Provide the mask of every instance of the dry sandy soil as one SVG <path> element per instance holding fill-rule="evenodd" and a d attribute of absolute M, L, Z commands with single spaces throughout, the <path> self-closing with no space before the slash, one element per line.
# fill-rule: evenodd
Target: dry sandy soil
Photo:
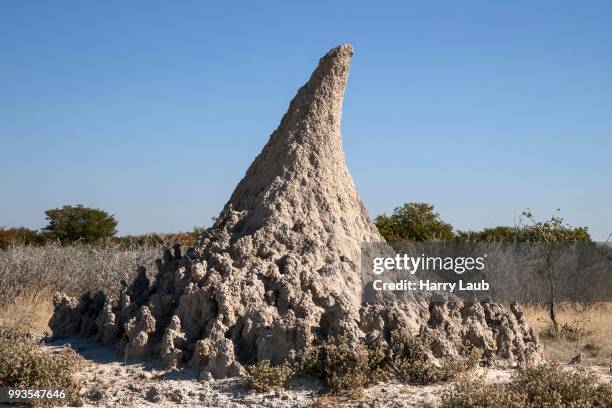
<path fill-rule="evenodd" d="M 315 381 L 297 380 L 290 383 L 288 388 L 267 393 L 259 393 L 247 388 L 243 378 L 215 380 L 198 379 L 198 372 L 194 370 L 171 371 L 162 369 L 161 361 L 136 362 L 132 361 L 124 362 L 122 356 L 111 348 L 76 337 L 60 341 L 49 343 L 48 348 L 57 350 L 62 347 L 72 347 L 85 357 L 87 362 L 80 375 L 84 378 L 83 398 L 84 406 L 99 407 L 140 406 L 158 406 L 162 407 L 177 406 L 232 407 L 380 407 L 423 407 L 436 406 L 441 396 L 452 384 L 421 386 L 392 383 L 379 384 L 365 389 L 361 394 L 345 395 L 322 394 L 323 386 Z M 514 370 L 482 369 L 473 376 L 482 375 L 487 383 L 509 381 Z M 591 366 L 605 382 L 612 380 L 609 368 L 602 366 Z"/>

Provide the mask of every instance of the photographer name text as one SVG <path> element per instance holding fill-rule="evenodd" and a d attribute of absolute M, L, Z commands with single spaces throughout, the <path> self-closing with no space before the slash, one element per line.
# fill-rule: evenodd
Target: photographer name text
<path fill-rule="evenodd" d="M 418 280 L 414 281 L 410 280 L 402 280 L 395 282 L 386 282 L 382 280 L 373 280 L 373 288 L 378 291 L 445 291 L 449 292 L 462 291 L 487 291 L 489 288 L 489 283 L 483 280 L 479 282 L 464 282 L 462 279 L 457 282 L 438 282 L 427 280 Z"/>

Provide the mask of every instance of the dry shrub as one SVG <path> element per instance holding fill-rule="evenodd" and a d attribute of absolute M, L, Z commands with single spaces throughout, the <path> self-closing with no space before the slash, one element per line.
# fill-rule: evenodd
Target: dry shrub
<path fill-rule="evenodd" d="M 482 381 L 457 384 L 451 391 L 443 396 L 442 407 L 449 408 L 469 407 L 474 408 L 492 408 L 501 407 L 506 408 L 531 407 L 535 408 L 546 407 L 554 408 L 571 407 L 612 407 L 612 384 L 601 384 L 595 375 L 585 370 L 567 371 L 554 363 L 527 368 L 516 373 L 508 384 L 494 384 L 486 385 Z"/>
<path fill-rule="evenodd" d="M 160 248 L 145 246 L 124 250 L 117 246 L 111 247 L 96 247 L 84 245 L 61 246 L 56 244 L 51 244 L 43 247 L 23 246 L 0 250 L 0 280 L 3 284 L 0 288 L 0 305 L 10 304 L 15 298 L 26 296 L 36 299 L 43 292 L 51 293 L 56 291 L 65 293 L 71 296 L 79 296 L 84 292 L 102 290 L 108 293 L 115 293 L 120 289 L 121 281 L 129 281 L 135 276 L 137 267 L 141 265 L 153 274 L 155 267 L 155 260 L 160 254 Z"/>
<path fill-rule="evenodd" d="M 305 375 L 323 380 L 332 391 L 359 389 L 370 384 L 378 378 L 384 356 L 376 349 L 369 348 L 361 344 L 351 345 L 345 338 L 337 343 L 325 343 L 319 346 L 307 348 L 300 356 L 296 365 L 296 372 L 301 375 Z"/>
<path fill-rule="evenodd" d="M 592 357 L 596 357 L 600 354 L 601 348 L 600 346 L 591 342 L 588 342 L 583 345 L 582 349 L 586 352 Z"/>
<path fill-rule="evenodd" d="M 296 368 L 297 373 L 314 377 L 323 380 L 332 391 L 349 390 L 359 389 L 377 382 L 392 379 L 408 383 L 428 384 L 451 380 L 477 366 L 480 360 L 480 355 L 476 353 L 469 353 L 464 357 L 451 357 L 435 360 L 431 358 L 427 352 L 426 340 L 399 333 L 392 334 L 391 343 L 377 342 L 369 346 L 362 344 L 352 344 L 345 340 L 335 343 L 325 343 L 319 346 L 306 349 L 300 356 Z"/>
<path fill-rule="evenodd" d="M 143 265 L 151 275 L 155 273 L 155 260 L 161 253 L 161 247 L 145 245 L 126 249 L 118 245 L 101 247 L 82 245 L 61 246 L 57 244 L 49 244 L 45 246 L 14 246 L 0 251 L 0 324 L 41 333 L 45 331 L 52 309 L 52 293 L 61 292 L 73 297 L 80 296 L 84 293 L 102 291 L 111 295 L 115 294 L 120 290 L 122 281 L 130 282 L 135 276 L 138 266 Z"/>
<path fill-rule="evenodd" d="M 71 349 L 66 348 L 52 353 L 26 333 L 0 327 L 0 387 L 9 387 L 47 389 L 62 389 L 66 391 L 68 401 L 76 401 L 81 385 L 76 375 L 83 361 L 81 357 Z M 63 403 L 63 400 L 55 400 L 56 403 Z M 52 403 L 53 399 L 47 402 Z"/>
<path fill-rule="evenodd" d="M 444 395 L 442 399 L 442 408 L 494 408 L 498 407 L 509 408 L 524 408 L 528 407 L 525 394 L 516 392 L 512 389 L 503 384 L 485 384 L 484 381 L 472 381 L 463 383 L 463 382 L 456 384 L 451 392 Z"/>
<path fill-rule="evenodd" d="M 197 239 L 197 234 L 189 232 L 176 232 L 178 233 L 166 234 L 164 237 L 164 244 L 167 246 L 172 246 L 178 244 L 184 247 L 188 247 L 193 246 Z"/>
<path fill-rule="evenodd" d="M 571 342 L 577 342 L 591 335 L 592 333 L 584 328 L 573 326 L 565 322 L 557 331 L 553 325 L 548 326 L 540 332 L 540 338 L 551 340 L 564 339 Z"/>
<path fill-rule="evenodd" d="M 325 371 L 325 379 L 327 384 L 332 390 L 349 389 L 358 389 L 367 385 L 370 378 L 369 354 L 367 348 L 360 346 L 353 348 L 347 343 L 338 344 L 330 344 L 322 348 L 321 362 Z"/>
<path fill-rule="evenodd" d="M 270 361 L 265 360 L 248 367 L 248 374 L 247 386 L 260 392 L 268 392 L 275 388 L 282 386 L 293 373 L 293 369 L 288 364 L 282 364 L 275 366 L 271 365 Z"/>
<path fill-rule="evenodd" d="M 400 333 L 396 333 L 392 338 L 391 344 L 393 352 L 393 364 L 396 371 L 396 376 L 400 381 L 421 384 L 428 384 L 449 381 L 466 372 L 475 368 L 478 364 L 480 360 L 480 355 L 474 351 L 467 352 L 465 357 L 451 356 L 433 362 L 428 353 L 428 340 L 404 336 Z"/>

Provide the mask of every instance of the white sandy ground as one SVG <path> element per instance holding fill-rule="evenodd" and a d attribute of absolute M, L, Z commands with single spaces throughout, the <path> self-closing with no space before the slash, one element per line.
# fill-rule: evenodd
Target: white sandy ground
<path fill-rule="evenodd" d="M 244 379 L 239 378 L 216 380 L 198 380 L 198 372 L 194 370 L 170 371 L 162 369 L 160 361 L 124 363 L 122 356 L 113 349 L 78 337 L 73 337 L 65 340 L 52 343 L 47 346 L 56 350 L 62 347 L 72 347 L 84 357 L 86 362 L 81 373 L 85 383 L 83 394 L 84 407 L 140 407 L 153 406 L 168 407 L 172 406 L 197 407 L 309 407 L 318 401 L 322 406 L 339 407 L 421 407 L 436 406 L 443 392 L 450 388 L 453 384 L 443 384 L 424 386 L 409 385 L 390 382 L 369 387 L 359 396 L 330 397 L 320 394 L 323 389 L 322 384 L 308 380 L 297 380 L 290 383 L 289 388 L 265 393 L 259 393 L 247 388 Z M 488 383 L 508 381 L 514 370 L 482 369 L 477 375 L 482 375 Z M 609 367 L 590 367 L 605 381 L 612 381 L 612 375 Z"/>

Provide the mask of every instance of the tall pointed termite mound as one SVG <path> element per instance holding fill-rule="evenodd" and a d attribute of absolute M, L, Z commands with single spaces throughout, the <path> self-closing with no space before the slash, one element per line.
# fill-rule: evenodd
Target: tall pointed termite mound
<path fill-rule="evenodd" d="M 486 347 L 495 347 L 496 335 L 487 320 L 492 315 L 481 308 L 470 314 L 446 308 L 429 309 L 425 300 L 419 304 L 361 306 L 360 250 L 363 242 L 384 242 L 359 198 L 345 164 L 340 129 L 343 98 L 353 52 L 350 45 L 341 45 L 328 52 L 322 59 L 307 84 L 300 88 L 279 126 L 249 168 L 214 224 L 187 253 L 166 251 L 158 263 L 158 273 L 151 284 L 143 270 L 115 301 L 84 298 L 79 302 L 64 297 L 57 299 L 55 315 L 50 323 L 57 333 L 79 329 L 82 335 L 96 335 L 107 343 L 119 343 L 128 355 L 158 355 L 170 366 L 188 365 L 200 367 L 218 377 L 239 375 L 246 365 L 265 359 L 276 363 L 294 357 L 296 353 L 319 341 L 334 339 L 357 340 L 373 330 L 387 335 L 391 329 L 410 328 L 417 334 L 426 330 L 442 334 L 449 339 L 445 352 L 449 352 L 467 336 L 482 337 Z M 498 312 L 525 333 L 512 330 L 514 349 L 521 349 L 530 333 L 514 314 L 502 309 Z"/>

